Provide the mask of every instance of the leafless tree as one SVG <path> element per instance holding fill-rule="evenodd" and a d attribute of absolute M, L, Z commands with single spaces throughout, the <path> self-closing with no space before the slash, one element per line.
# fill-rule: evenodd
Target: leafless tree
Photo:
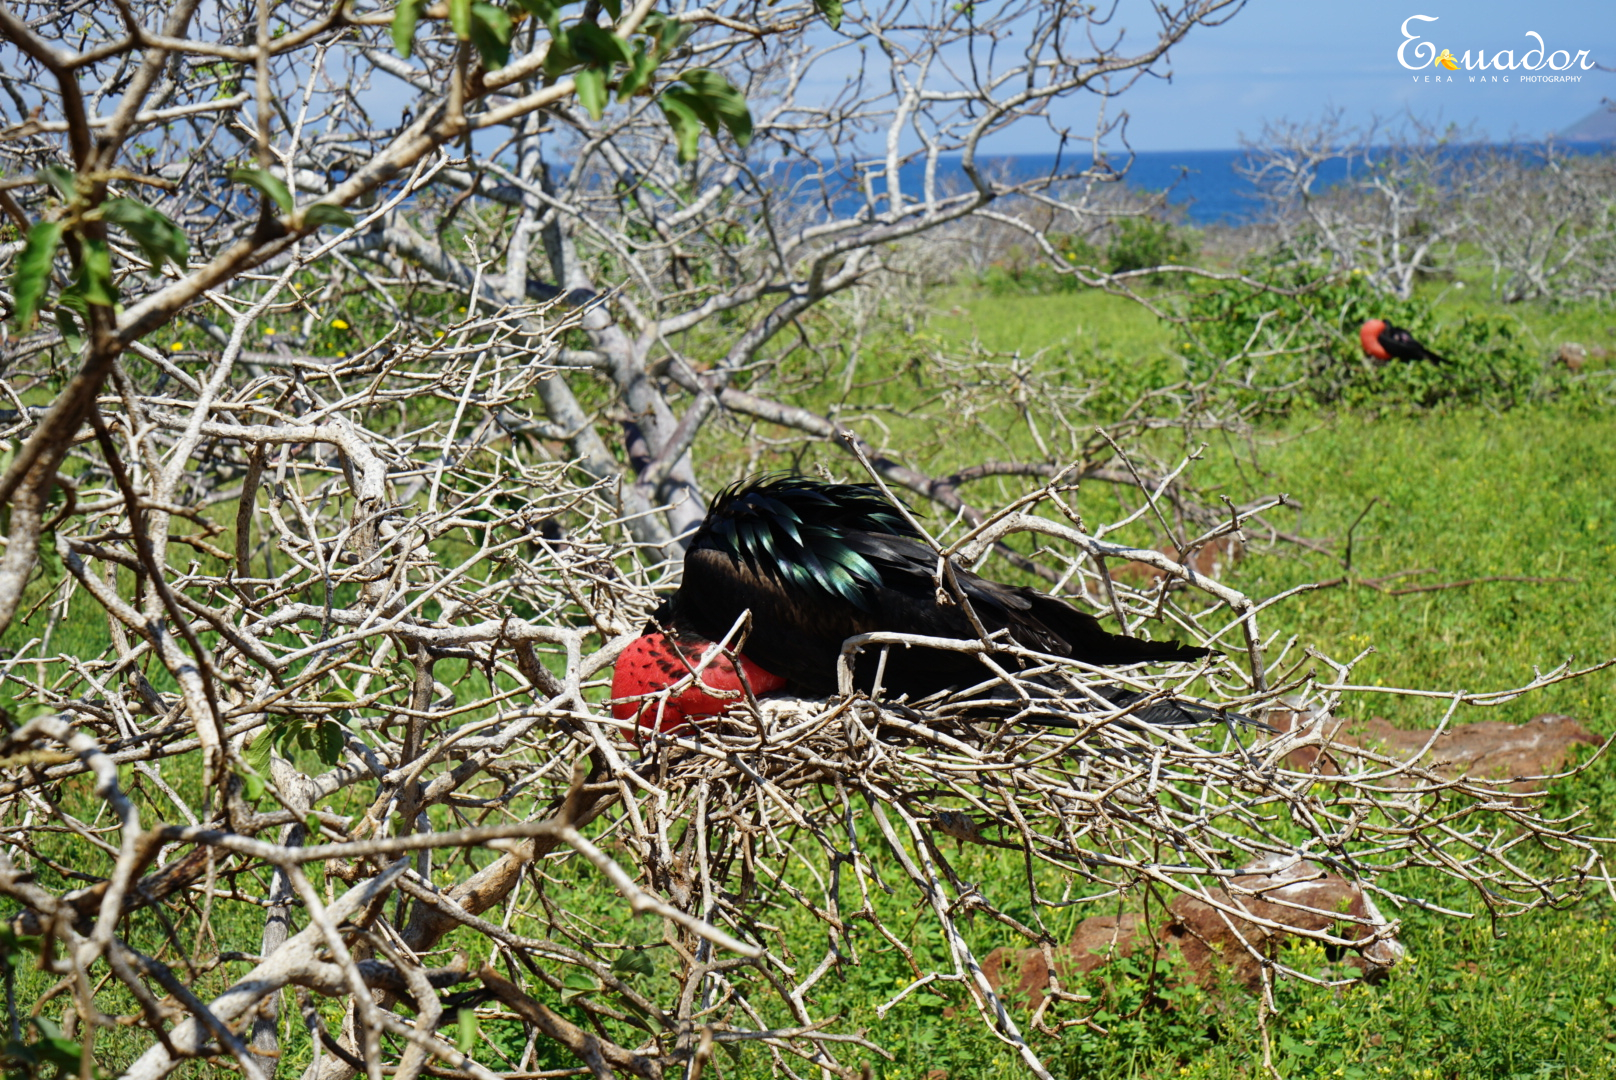
<path fill-rule="evenodd" d="M 187 274 L 129 307 L 143 320 L 117 329 L 120 343 L 150 332 L 227 275 L 281 258 L 325 216 L 288 218 L 270 241 L 240 241 L 257 208 L 218 191 L 216 174 L 245 154 L 326 206 L 367 202 L 362 220 L 335 238 L 299 250 L 305 265 L 365 258 L 493 305 L 562 296 L 585 309 L 586 356 L 622 405 L 634 482 L 625 489 L 641 537 L 667 543 L 700 519 L 703 503 L 687 451 L 714 409 L 785 414 L 727 391 L 768 354 L 806 309 L 874 273 L 889 245 L 1072 177 L 1073 170 L 1010 182 L 977 165 L 979 142 L 1020 122 L 1053 124 L 1056 106 L 1080 92 L 1108 100 L 1159 63 L 1189 28 L 1232 15 L 1237 0 L 1200 0 L 1139 12 L 1027 1 L 943 11 L 900 3 L 852 11 L 823 0 L 836 31 L 805 7 L 655 13 L 639 4 L 616 29 L 622 45 L 556 22 L 568 47 L 554 60 L 539 17 L 520 19 L 510 33 L 514 59 L 487 73 L 438 8 L 427 8 L 408 63 L 386 49 L 393 12 L 333 16 L 220 11 L 216 25 L 191 27 L 205 48 L 151 52 L 150 71 L 122 93 L 126 116 L 86 154 L 139 153 L 165 211 L 201 250 L 220 251 L 204 283 Z M 53 24 L 45 18 L 19 45 L 18 66 L 40 79 L 12 82 L 19 117 L 10 139 L 20 168 L 64 160 L 53 128 L 83 127 L 85 141 L 99 121 L 68 118 L 78 86 L 101 80 L 111 92 L 138 39 L 111 17 L 102 44 L 66 66 L 50 53 Z M 551 421 L 573 432 L 573 454 L 596 476 L 618 475 L 609 437 L 588 422 L 571 379 L 546 383 Z M 444 229 L 490 203 L 502 208 L 499 227 L 476 246 L 443 245 Z M 262 18 L 291 29 L 261 62 L 243 41 Z M 387 129 L 371 116 L 398 95 L 399 79 L 417 96 Z M 36 439 L 18 458 L 7 494 L 36 462 Z M 701 120 L 729 126 L 724 141 L 696 140 Z M 638 57 L 671 61 L 643 88 Z M 565 59 L 584 72 L 584 96 L 574 99 Z M 636 95 L 610 105 L 600 80 Z M 62 119 L 29 118 L 61 97 Z M 75 83 L 73 92 L 45 87 L 53 71 Z M 1145 35 L 1123 29 L 1124 15 L 1147 20 Z M 946 184 L 953 154 L 967 184 Z M 1114 126 L 1101 111 L 1090 145 Z M 673 507 L 666 515 L 645 512 L 661 496 Z M 703 331 L 722 323 L 722 349 Z M 88 386 L 105 362 L 90 356 Z"/>
<path fill-rule="evenodd" d="M 1479 133 L 1437 129 L 1412 117 L 1396 128 L 1375 121 L 1363 129 L 1347 125 L 1339 109 L 1314 122 L 1273 122 L 1250 144 L 1243 172 L 1257 187 L 1264 203 L 1263 221 L 1275 232 L 1273 240 L 1299 257 L 1321 257 L 1331 270 L 1367 272 L 1384 289 L 1406 299 L 1419 275 L 1433 273 L 1440 265 L 1479 264 L 1488 272 L 1495 297 L 1507 303 L 1536 298 L 1582 299 L 1607 297 L 1611 293 L 1616 256 L 1610 212 L 1613 176 L 1610 156 L 1582 153 L 1552 142 L 1491 144 Z"/>
<path fill-rule="evenodd" d="M 10 990 L 36 947 L 38 995 L 7 998 L 18 1063 L 156 1079 L 197 1058 L 268 1077 L 305 1052 L 307 1080 L 353 1076 L 702 1075 L 719 1046 L 756 1048 L 783 1075 L 851 1075 L 881 1040 L 835 1022 L 827 976 L 859 964 L 866 928 L 904 953 L 916 986 L 950 982 L 1037 1076 L 1048 1075 L 1037 1047 L 982 974 L 967 917 L 976 913 L 1048 949 L 1051 911 L 1140 891 L 1199 894 L 1237 925 L 1273 925 L 1233 876 L 1255 857 L 1332 866 L 1393 907 L 1417 901 L 1417 868 L 1465 881 L 1493 917 L 1558 903 L 1604 870 L 1599 844 L 1499 786 L 1364 752 L 1335 775 L 1288 765 L 1292 748 L 1325 745 L 1353 667 L 1261 633 L 1259 602 L 1193 569 L 1198 547 L 1268 526 L 1274 499 L 1213 507 L 1182 480 L 1199 431 L 1242 422 L 1206 384 L 1148 394 L 1101 433 L 1082 421 L 1086 390 L 1046 378 L 1037 358 L 937 355 L 930 409 L 959 427 L 1025 428 L 1042 456 L 922 473 L 874 416 L 826 415 L 756 389 L 808 312 L 880 268 L 892 244 L 1052 183 L 991 181 L 974 162 L 978 141 L 1085 88 L 1118 92 L 1192 27 L 1234 10 L 1220 1 L 1151 8 L 1149 39 L 1130 49 L 1103 11 L 1055 3 L 953 8 L 746 5 L 668 11 L 590 3 L 572 16 L 543 3 L 319 7 L 262 0 L 253 5 L 16 5 L 1 8 L 12 315 L 39 328 L 6 343 L 7 547 L 0 564 L 0 620 L 15 640 L 0 677 L 14 725 L 0 745 L 0 891 L 16 910 L 2 966 Z M 750 700 L 701 729 L 647 737 L 605 708 L 605 674 L 678 571 L 679 539 L 705 505 L 696 444 L 739 436 L 753 448 L 796 439 L 835 449 L 848 471 L 922 495 L 947 512 L 934 541 L 959 566 L 1001 557 L 1140 632 L 1163 621 L 1222 652 L 1207 663 L 1137 675 L 1027 654 L 1014 672 L 982 641 L 955 645 L 1001 703 L 985 719 L 978 701 Z M 1151 730 L 1091 691 L 1113 682 L 1200 697 L 1254 719 L 1300 710 L 1313 719 L 1274 741 L 1225 729 Z M 389 325 L 349 356 L 313 345 L 337 299 L 357 290 Z M 1396 926 L 1374 909 L 1306 934 L 1383 959 Z M 869 59 L 841 93 L 815 97 L 811 72 L 864 43 Z M 1563 666 L 1496 694 L 1389 690 L 1481 706 L 1578 674 Z M 1040 1030 L 1086 1021 L 1079 996 L 1054 986 Z M 966 485 L 1011 477 L 1022 486 L 993 511 L 966 502 Z M 941 955 L 915 950 L 901 929 L 917 912 L 941 933 Z M 1109 569 L 1132 559 L 1158 571 L 1145 591 L 1114 582 Z M 1183 559 L 1118 541 L 1150 521 Z M 957 150 L 970 186 L 945 193 L 936 174 Z M 877 634 L 848 642 L 847 653 L 904 644 Z M 407 107 L 378 90 L 383 77 L 410 87 Z"/>
<path fill-rule="evenodd" d="M 1489 150 L 1485 182 L 1472 186 L 1467 199 L 1469 236 L 1482 251 L 1495 297 L 1507 303 L 1531 299 L 1606 299 L 1616 292 L 1616 160 L 1609 155 L 1581 155 L 1551 143 L 1536 146 L 1500 147 Z"/>
<path fill-rule="evenodd" d="M 1365 271 L 1384 290 L 1408 298 L 1419 275 L 1432 272 L 1442 258 L 1450 258 L 1468 223 L 1466 196 L 1483 179 L 1475 173 L 1483 158 L 1465 152 L 1464 133 L 1435 128 L 1412 117 L 1394 128 L 1377 120 L 1362 128 L 1347 124 L 1339 108 L 1312 122 L 1277 121 L 1266 125 L 1257 140 L 1246 142 L 1247 160 L 1239 171 L 1254 184 L 1264 204 L 1264 219 L 1279 229 L 1276 241 L 1301 258 L 1320 257 L 1330 271 Z"/>

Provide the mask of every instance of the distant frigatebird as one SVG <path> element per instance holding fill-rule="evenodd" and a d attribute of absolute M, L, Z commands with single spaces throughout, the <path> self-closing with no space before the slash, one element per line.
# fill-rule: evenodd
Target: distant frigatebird
<path fill-rule="evenodd" d="M 1360 329 L 1360 342 L 1366 356 L 1383 363 L 1394 359 L 1407 361 L 1421 360 L 1447 364 L 1446 359 L 1430 351 L 1407 330 L 1378 319 L 1372 319 L 1363 323 Z"/>

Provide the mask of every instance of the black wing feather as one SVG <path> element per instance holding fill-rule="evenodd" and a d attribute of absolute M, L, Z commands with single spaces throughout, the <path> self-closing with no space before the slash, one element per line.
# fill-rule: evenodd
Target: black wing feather
<path fill-rule="evenodd" d="M 713 640 L 723 635 L 745 609 L 753 612 L 753 631 L 743 651 L 756 663 L 791 680 L 801 691 L 834 693 L 837 661 L 845 638 L 877 630 L 972 640 L 977 634 L 961 605 L 937 600 L 936 554 L 874 486 L 828 484 L 793 475 L 746 482 L 721 492 L 689 545 L 684 581 L 666 613 L 673 624 Z M 992 582 L 956 565 L 954 575 L 976 615 L 990 633 L 1002 632 L 1022 647 L 1103 666 L 1198 659 L 1209 650 L 1172 642 L 1150 642 L 1108 633 L 1096 618 L 1038 590 Z M 981 680 L 986 671 L 971 654 L 917 648 L 893 648 L 889 653 L 882 684 L 889 693 L 918 697 Z M 865 650 L 857 659 L 856 682 L 872 688 L 880 650 Z"/>
<path fill-rule="evenodd" d="M 1432 352 L 1416 339 L 1409 330 L 1388 324 L 1378 336 L 1378 340 L 1383 348 L 1394 358 L 1405 360 L 1421 360 L 1439 363 L 1447 363 L 1445 359 Z"/>

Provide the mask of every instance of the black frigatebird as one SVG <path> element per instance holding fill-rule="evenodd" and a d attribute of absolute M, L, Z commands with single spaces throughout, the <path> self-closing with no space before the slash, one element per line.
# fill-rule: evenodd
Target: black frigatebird
<path fill-rule="evenodd" d="M 960 602 L 939 596 L 937 554 L 878 488 L 869 485 L 835 484 L 792 475 L 744 482 L 722 491 L 687 546 L 682 583 L 620 663 L 613 697 L 652 693 L 687 675 L 710 643 L 724 638 L 748 610 L 752 620 L 740 657 L 754 693 L 784 687 L 806 696 L 825 696 L 838 691 L 838 661 L 847 637 L 881 631 L 974 641 L 981 638 Z M 1170 641 L 1150 641 L 1108 633 L 1095 617 L 1036 589 L 992 582 L 956 565 L 952 576 L 985 631 L 1030 650 L 1104 667 L 1202 659 L 1210 650 Z M 918 700 L 938 692 L 980 684 L 992 676 L 975 656 L 957 651 L 893 645 L 882 665 L 879 647 L 867 647 L 855 658 L 854 684 L 865 692 L 874 689 L 878 666 L 884 694 Z M 1207 707 L 1174 698 L 1143 705 L 1134 715 L 1148 723 L 1198 723 L 1222 717 Z M 716 715 L 727 703 L 699 704 L 694 687 L 665 705 L 663 723 L 642 719 L 641 724 L 667 729 L 686 715 Z M 737 691 L 740 682 L 728 660 L 718 659 L 701 676 L 709 687 Z M 1114 705 L 1124 706 L 1145 696 L 1141 691 L 1106 686 L 1097 692 Z M 617 706 L 620 720 L 636 715 L 637 702 Z M 1000 663 L 1013 670 L 1024 665 L 1009 654 L 996 654 Z"/>
<path fill-rule="evenodd" d="M 1366 356 L 1383 363 L 1394 359 L 1403 360 L 1420 360 L 1438 363 L 1448 363 L 1446 359 L 1430 351 L 1406 329 L 1391 325 L 1380 319 L 1372 319 L 1363 323 L 1360 329 L 1360 342 Z"/>

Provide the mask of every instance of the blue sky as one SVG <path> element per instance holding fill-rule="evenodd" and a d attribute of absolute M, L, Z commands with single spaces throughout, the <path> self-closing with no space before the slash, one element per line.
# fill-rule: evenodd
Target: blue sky
<path fill-rule="evenodd" d="M 1257 137 L 1265 120 L 1317 118 L 1331 104 L 1345 109 L 1350 120 L 1361 123 L 1374 114 L 1392 118 L 1410 109 L 1423 118 L 1475 125 L 1494 138 L 1539 137 L 1571 125 L 1616 95 L 1616 75 L 1593 68 L 1576 84 L 1471 84 L 1466 71 L 1452 73 L 1453 83 L 1414 83 L 1415 74 L 1398 65 L 1402 22 L 1414 13 L 1438 17 L 1436 22 L 1410 23 L 1410 30 L 1461 57 L 1468 49 L 1513 50 L 1517 59 L 1537 44 L 1525 32 L 1539 32 L 1550 50 L 1588 50 L 1592 60 L 1616 69 L 1616 3 L 1608 0 L 1370 0 L 1254 0 L 1225 26 L 1197 29 L 1171 54 L 1173 81 L 1141 81 L 1117 103 L 1130 114 L 1129 141 L 1138 150 L 1224 149 L 1238 146 L 1241 134 Z M 1033 124 L 994 146 L 1000 152 L 1032 152 L 1047 149 L 1048 134 Z M 1078 131 L 1085 127 L 1075 101 L 1068 119 Z"/>

